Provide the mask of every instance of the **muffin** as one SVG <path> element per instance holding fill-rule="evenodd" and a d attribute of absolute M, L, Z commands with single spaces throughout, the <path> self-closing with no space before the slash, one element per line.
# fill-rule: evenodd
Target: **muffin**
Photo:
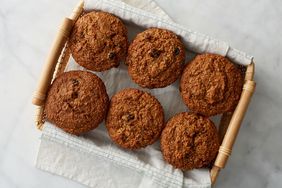
<path fill-rule="evenodd" d="M 206 167 L 214 160 L 217 154 L 219 147 L 219 140 L 216 127 L 211 120 L 206 117 L 192 113 L 184 112 L 176 115 L 169 120 L 166 125 L 162 133 L 161 138 L 161 148 L 164 159 L 170 164 L 176 168 L 184 170 L 190 170 L 195 168 L 199 168 Z"/>
<path fill-rule="evenodd" d="M 95 128 L 102 122 L 106 115 L 109 103 L 109 99 L 104 84 L 100 78 L 93 74 L 89 72 L 83 71 L 71 71 L 62 74 L 54 80 L 48 92 L 48 95 L 46 100 L 45 109 L 46 115 L 48 120 L 53 123 L 58 127 L 69 133 L 77 135 L 87 132 Z"/>
<path fill-rule="evenodd" d="M 197 55 L 194 60 L 188 64 L 184 69 L 181 79 L 180 84 L 180 91 L 184 102 L 188 107 L 191 110 L 206 116 L 212 116 L 214 115 L 232 111 L 234 110 L 240 98 L 241 93 L 244 81 L 242 73 L 237 67 L 226 58 L 222 56 L 213 54 L 204 54 L 200 55 Z"/>
<path fill-rule="evenodd" d="M 124 59 L 126 55 L 128 45 L 127 32 L 126 28 L 120 19 L 109 13 L 97 11 L 93 11 L 84 15 L 77 20 L 73 28 L 70 38 L 69 43 L 71 52 L 73 57 L 77 63 L 86 68 L 90 70 L 97 71 L 104 71 L 109 69 L 113 67 L 118 67 L 120 61 Z"/>
<path fill-rule="evenodd" d="M 135 89 L 129 88 L 121 91 L 114 95 L 111 100 L 107 117 L 106 122 L 106 126 L 109 135 L 114 142 L 118 145 L 123 148 L 130 149 L 137 149 L 148 146 L 156 141 L 159 137 L 164 126 L 164 114 L 163 109 L 161 105 L 157 99 L 150 94 L 146 92 Z"/>
<path fill-rule="evenodd" d="M 177 80 L 180 76 L 183 68 L 183 63 L 185 60 L 185 50 L 184 46 L 178 36 L 172 32 L 164 29 L 152 28 L 148 29 L 141 33 L 139 33 L 130 45 L 128 51 L 128 55 L 126 59 L 126 63 L 128 66 L 128 71 L 133 81 L 142 87 L 147 88 L 160 88 L 165 87 L 171 84 Z"/>

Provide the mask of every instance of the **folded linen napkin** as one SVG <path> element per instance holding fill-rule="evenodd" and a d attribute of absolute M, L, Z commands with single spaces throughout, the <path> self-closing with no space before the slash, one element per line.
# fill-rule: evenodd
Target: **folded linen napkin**
<path fill-rule="evenodd" d="M 177 188 L 185 187 L 198 188 L 203 188 L 210 187 L 209 170 L 203 169 L 188 171 L 184 174 L 180 171 L 167 164 L 162 160 L 162 156 L 157 144 L 145 148 L 135 152 L 121 149 L 115 146 L 111 141 L 102 125 L 92 133 L 79 137 L 68 134 L 57 128 L 50 123 L 46 123 L 43 130 L 36 166 L 41 169 L 76 181 L 91 187 L 101 187 L 110 188 L 114 187 L 129 188 L 135 187 L 146 188 L 168 187 Z"/>
<path fill-rule="evenodd" d="M 124 188 L 135 187 L 170 187 L 205 188 L 211 186 L 209 169 L 199 169 L 183 172 L 174 168 L 163 160 L 158 142 L 143 149 L 134 152 L 122 149 L 113 144 L 107 134 L 103 123 L 98 128 L 91 132 L 79 137 L 65 133 L 50 123 L 46 122 L 43 128 L 40 147 L 37 158 L 36 165 L 38 168 L 76 181 L 90 187 L 120 187 Z M 88 0 L 85 5 L 86 9 L 98 9 L 110 12 L 125 20 L 130 31 L 139 31 L 137 25 L 144 27 L 159 27 L 169 29 L 182 36 L 187 49 L 196 52 L 207 52 L 225 55 L 240 64 L 250 64 L 252 57 L 230 47 L 224 42 L 216 40 L 204 35 L 193 32 L 173 22 L 157 4 L 152 0 Z M 178 93 L 178 82 L 165 88 L 150 90 L 151 93 L 158 98 L 165 110 L 166 119 L 179 112 L 187 110 Z M 125 65 L 121 65 L 118 69 L 112 69 L 108 71 L 100 73 L 96 73 L 104 82 L 110 97 L 115 93 L 120 90 L 127 87 L 133 87 L 138 88 L 138 86 L 130 81 Z M 67 70 L 72 70 L 83 69 L 72 60 L 68 65 Z"/>

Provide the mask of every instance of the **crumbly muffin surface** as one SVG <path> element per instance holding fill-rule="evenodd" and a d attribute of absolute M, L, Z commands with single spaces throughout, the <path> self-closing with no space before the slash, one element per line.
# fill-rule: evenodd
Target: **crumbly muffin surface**
<path fill-rule="evenodd" d="M 158 139 L 164 126 L 164 114 L 163 109 L 161 105 L 155 97 L 148 93 L 135 89 L 130 88 L 121 91 L 114 95 L 111 100 L 107 117 L 106 123 L 106 127 L 111 138 L 115 143 L 124 148 L 131 149 L 138 149 L 144 147 L 153 143 Z"/>
<path fill-rule="evenodd" d="M 169 163 L 175 167 L 184 170 L 190 170 L 196 168 L 200 168 L 205 167 L 211 163 L 215 158 L 218 151 L 219 145 L 219 140 L 216 128 L 212 121 L 206 117 L 192 113 L 184 112 L 176 115 L 169 120 L 166 125 L 162 133 L 161 138 L 161 147 L 164 159 Z"/>
<path fill-rule="evenodd" d="M 121 60 L 125 59 L 126 54 L 128 45 L 127 32 L 126 28 L 120 19 L 109 13 L 97 11 L 93 11 L 84 15 L 77 20 L 73 28 L 72 33 L 70 37 L 70 47 L 72 55 L 76 62 L 82 66 L 90 70 L 97 71 L 104 71 L 109 69 L 113 67 L 117 67 Z"/>
<path fill-rule="evenodd" d="M 180 90 L 183 100 L 190 110 L 199 113 L 203 115 L 210 116 L 227 112 L 234 110 L 237 104 L 241 94 L 243 83 L 243 77 L 241 71 L 233 64 L 226 58 L 222 56 L 213 54 L 203 54 L 201 55 L 197 55 L 195 59 L 188 63 L 183 72 L 180 83 Z"/>
<path fill-rule="evenodd" d="M 83 71 L 71 71 L 69 72 L 65 72 L 55 79 L 50 88 L 48 94 L 46 101 L 45 108 L 46 115 L 48 120 L 53 123 L 60 128 L 69 133 L 78 135 L 79 134 L 87 132 L 95 128 L 102 122 L 106 115 L 109 103 L 109 99 L 104 84 L 100 78 L 93 74 L 89 72 Z"/>
<path fill-rule="evenodd" d="M 128 55 L 126 59 L 126 64 L 128 64 L 128 71 L 133 81 L 142 87 L 149 88 L 160 88 L 165 87 L 171 84 L 177 80 L 180 76 L 183 68 L 183 64 L 185 60 L 185 50 L 184 46 L 179 38 L 172 32 L 164 29 L 152 28 L 148 29 L 141 33 L 139 33 L 130 45 L 128 51 Z"/>

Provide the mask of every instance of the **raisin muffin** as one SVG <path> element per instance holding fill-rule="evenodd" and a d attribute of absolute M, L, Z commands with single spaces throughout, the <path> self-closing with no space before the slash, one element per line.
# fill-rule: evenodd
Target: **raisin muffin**
<path fill-rule="evenodd" d="M 128 66 L 128 71 L 133 81 L 142 87 L 149 88 L 160 88 L 165 87 L 171 84 L 177 80 L 180 76 L 183 68 L 183 63 L 185 60 L 185 50 L 184 46 L 178 36 L 172 32 L 164 29 L 152 28 L 148 29 L 141 33 L 139 33 L 130 45 L 128 51 L 128 55 L 126 59 L 126 63 Z"/>
<path fill-rule="evenodd" d="M 106 126 L 109 135 L 114 142 L 118 145 L 123 148 L 132 149 L 137 149 L 148 146 L 156 141 L 159 137 L 164 126 L 164 114 L 163 109 L 161 105 L 157 99 L 150 94 L 136 89 L 129 88 L 121 91 L 114 95 L 111 100 L 107 117 L 106 122 Z"/>
<path fill-rule="evenodd" d="M 190 110 L 207 116 L 211 116 L 234 110 L 240 98 L 244 80 L 241 70 L 238 68 L 226 58 L 222 56 L 213 54 L 204 54 L 200 55 L 197 55 L 194 60 L 187 65 L 184 70 L 181 78 L 180 85 L 180 90 L 183 100 Z"/>
<path fill-rule="evenodd" d="M 196 168 L 200 168 L 208 166 L 215 158 L 219 148 L 219 140 L 216 127 L 211 120 L 206 117 L 192 113 L 184 112 L 176 115 L 169 120 L 166 125 L 162 133 L 161 138 L 161 148 L 164 159 L 170 164 L 176 168 L 184 170 L 190 170 Z"/>
<path fill-rule="evenodd" d="M 125 58 L 128 45 L 127 32 L 126 28 L 120 19 L 109 13 L 97 11 L 93 11 L 84 15 L 78 19 L 73 28 L 70 38 L 70 47 L 72 55 L 76 62 L 82 66 L 90 70 L 97 71 L 104 71 L 119 65 L 119 62 Z"/>
<path fill-rule="evenodd" d="M 89 72 L 83 71 L 71 71 L 62 74 L 54 80 L 48 92 L 48 95 L 46 100 L 45 109 L 46 115 L 48 120 L 53 123 L 60 128 L 69 133 L 77 135 L 83 133 L 87 132 L 95 128 L 102 122 L 106 115 L 109 103 L 109 99 L 104 84 L 100 78 L 93 74 Z"/>

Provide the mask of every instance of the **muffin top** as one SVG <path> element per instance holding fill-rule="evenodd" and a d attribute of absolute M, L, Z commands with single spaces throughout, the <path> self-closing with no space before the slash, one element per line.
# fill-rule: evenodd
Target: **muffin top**
<path fill-rule="evenodd" d="M 101 79 L 95 75 L 89 72 L 83 71 L 72 71 L 68 72 L 65 72 L 55 79 L 50 88 L 48 94 L 46 101 L 45 108 L 46 115 L 48 120 L 65 131 L 69 133 L 77 135 L 91 130 L 97 127 L 103 120 L 105 118 L 108 107 L 109 101 L 107 93 L 104 85 Z"/>
<path fill-rule="evenodd" d="M 126 28 L 120 19 L 109 13 L 97 11 L 93 11 L 83 15 L 77 20 L 73 28 L 70 38 L 69 43 L 72 55 L 76 62 L 82 66 L 90 70 L 97 71 L 104 71 L 119 65 L 119 62 L 125 58 L 128 45 L 127 32 Z"/>
<path fill-rule="evenodd" d="M 164 114 L 163 109 L 161 105 L 157 99 L 148 93 L 135 89 L 129 88 L 121 91 L 114 95 L 111 100 L 107 117 L 106 121 L 106 125 L 109 135 L 113 141 L 121 147 L 129 149 L 138 149 L 144 147 L 153 143 L 158 139 L 164 126 Z"/>
<path fill-rule="evenodd" d="M 160 88 L 165 87 L 176 81 L 180 76 L 183 68 L 183 64 L 185 60 L 185 50 L 184 46 L 179 38 L 172 32 L 164 29 L 152 28 L 148 29 L 141 33 L 139 33 L 130 45 L 128 51 L 128 55 L 126 59 L 126 64 L 128 64 L 128 70 L 131 77 L 133 81 L 142 87 L 149 88 Z"/>
<path fill-rule="evenodd" d="M 164 159 L 169 163 L 175 167 L 184 170 L 189 170 L 195 168 L 199 168 L 206 167 L 215 159 L 219 146 L 219 140 L 216 128 L 212 121 L 206 117 L 192 113 L 184 112 L 176 115 L 169 120 L 166 125 L 162 133 L 161 138 L 161 147 Z"/>
<path fill-rule="evenodd" d="M 226 58 L 222 56 L 213 54 L 204 54 L 200 55 L 197 55 L 192 62 L 188 63 L 183 72 L 180 83 L 180 89 L 181 95 L 185 103 L 189 109 L 195 112 L 199 113 L 203 115 L 210 116 L 234 110 L 237 104 L 241 94 L 243 83 L 243 79 L 242 72 L 233 64 Z"/>

